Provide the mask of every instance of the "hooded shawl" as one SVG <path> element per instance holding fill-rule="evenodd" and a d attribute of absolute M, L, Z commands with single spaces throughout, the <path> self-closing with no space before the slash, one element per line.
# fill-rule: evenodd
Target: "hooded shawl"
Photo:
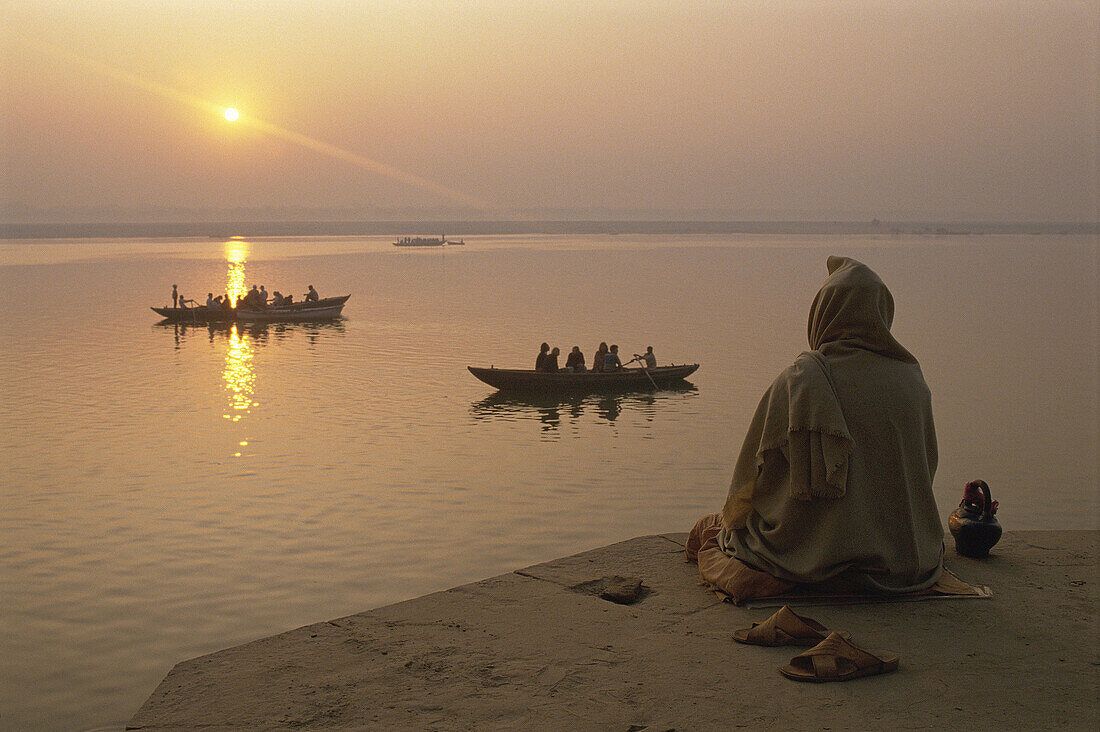
<path fill-rule="evenodd" d="M 722 514 L 723 530 L 717 539 L 723 550 L 749 565 L 786 581 L 816 583 L 841 575 L 884 592 L 910 592 L 931 587 L 942 572 L 943 532 L 931 488 L 938 459 L 930 395 L 916 359 L 890 334 L 895 304 L 887 287 L 871 269 L 851 258 L 829 257 L 829 275 L 812 303 L 808 325 L 809 350 L 778 376 L 759 403 L 739 456 Z"/>

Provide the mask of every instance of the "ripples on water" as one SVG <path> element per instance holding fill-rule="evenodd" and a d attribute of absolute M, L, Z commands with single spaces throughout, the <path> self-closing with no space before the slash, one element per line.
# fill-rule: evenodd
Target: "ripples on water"
<path fill-rule="evenodd" d="M 0 286 L 7 297 L 0 362 L 0 438 L 6 465 L 0 486 L 0 625 L 0 726 L 73 727 L 123 723 L 175 662 L 289 628 L 362 610 L 640 534 L 682 529 L 721 504 L 747 420 L 772 377 L 804 347 L 806 314 L 830 253 L 851 254 L 877 269 L 895 293 L 898 338 L 920 357 L 934 397 L 942 457 L 935 489 L 945 516 L 957 502 L 963 481 L 982 476 L 992 485 L 1007 529 L 1096 526 L 1096 245 L 1094 239 L 1066 237 L 831 238 L 516 237 L 468 241 L 462 250 L 399 252 L 380 239 L 235 241 L 8 243 Z M 653 344 L 660 361 L 702 362 L 688 387 L 663 392 L 525 399 L 498 394 L 466 373 L 466 365 L 525 366 L 545 339 L 564 351 L 578 344 L 589 359 L 599 341 L 618 342 L 628 354 Z M 188 298 L 263 284 L 297 295 L 311 282 L 325 295 L 352 292 L 343 320 L 327 325 L 163 326 L 146 307 L 165 303 L 174 281 Z"/>

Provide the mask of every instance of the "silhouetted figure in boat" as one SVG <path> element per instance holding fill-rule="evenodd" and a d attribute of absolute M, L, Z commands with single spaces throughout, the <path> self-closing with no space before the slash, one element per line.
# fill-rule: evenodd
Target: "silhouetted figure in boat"
<path fill-rule="evenodd" d="M 305 302 L 318 302 L 320 298 L 318 294 L 313 285 L 308 285 L 308 291 L 305 295 Z"/>
<path fill-rule="evenodd" d="M 577 372 L 581 372 L 585 371 L 585 362 L 583 353 L 580 351 L 579 346 L 573 346 L 567 357 L 565 365 L 566 370 Z"/>
<path fill-rule="evenodd" d="M 215 299 L 212 293 L 213 292 L 209 292 L 206 300 L 205 307 L 212 310 L 220 308 L 220 297 Z"/>
<path fill-rule="evenodd" d="M 262 283 L 259 288 L 259 297 L 258 304 L 262 307 L 266 308 L 268 304 L 269 298 L 269 294 Z"/>
<path fill-rule="evenodd" d="M 735 602 L 785 592 L 797 585 L 827 582 L 838 588 L 898 594 L 924 590 L 934 585 L 942 574 L 943 528 L 932 490 L 938 457 L 930 394 L 917 360 L 890 333 L 895 303 L 885 284 L 870 268 L 848 257 L 828 257 L 828 276 L 812 303 L 808 321 L 809 347 L 775 379 L 758 405 L 735 466 L 732 482 L 721 514 L 701 518 L 689 537 L 688 554 L 696 553 L 702 579 L 733 596 Z"/>
<path fill-rule="evenodd" d="M 559 370 L 558 361 L 558 357 L 560 354 L 560 350 L 558 347 L 554 347 L 546 357 L 545 356 L 543 371 L 551 373 L 557 372 Z"/>
<path fill-rule="evenodd" d="M 592 369 L 595 372 L 601 372 L 605 370 L 605 358 L 608 352 L 608 347 L 606 342 L 601 342 L 593 358 Z"/>
<path fill-rule="evenodd" d="M 172 296 L 173 308 L 178 308 L 178 298 L 179 298 L 176 284 L 172 284 Z"/>
<path fill-rule="evenodd" d="M 657 363 L 652 346 L 648 346 L 645 354 L 635 354 L 631 362 L 642 362 L 645 369 L 654 369 L 657 367 Z"/>
<path fill-rule="evenodd" d="M 612 344 L 609 351 L 604 357 L 602 371 L 617 371 L 622 370 L 623 366 L 618 353 L 618 345 Z"/>
<path fill-rule="evenodd" d="M 536 359 L 534 371 L 546 371 L 546 359 L 548 359 L 550 347 L 548 343 L 543 342 L 540 347 L 540 351 Z"/>

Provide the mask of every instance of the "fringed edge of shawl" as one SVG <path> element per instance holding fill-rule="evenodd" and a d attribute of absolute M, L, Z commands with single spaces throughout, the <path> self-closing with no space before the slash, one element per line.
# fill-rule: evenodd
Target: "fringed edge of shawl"
<path fill-rule="evenodd" d="M 794 364 L 777 377 L 759 403 L 736 466 L 728 495 L 721 512 L 724 527 L 728 529 L 742 528 L 753 509 L 758 479 L 768 451 L 788 448 L 786 457 L 792 472 L 790 487 L 792 497 L 807 501 L 822 498 L 836 499 L 845 496 L 850 459 L 854 445 L 832 385 L 827 363 L 816 353 L 807 352 L 800 355 Z M 802 378 L 816 383 L 819 393 L 831 395 L 834 413 L 825 419 L 810 417 L 816 424 L 806 424 L 806 415 L 798 415 L 792 427 L 791 375 L 794 369 L 802 369 Z M 791 454 L 792 435 L 817 435 L 820 458 L 815 459 L 809 437 L 806 441 L 796 439 L 806 454 Z M 776 429 L 769 429 L 773 417 L 786 423 Z M 830 427 L 819 424 L 823 422 L 834 422 Z M 768 441 L 763 438 L 770 432 L 773 436 Z"/>
<path fill-rule="evenodd" d="M 791 430 L 790 434 L 800 433 L 819 436 L 822 458 L 825 464 L 825 478 L 823 483 L 815 480 L 791 481 L 791 493 L 796 499 L 808 501 L 819 498 L 837 499 L 843 497 L 846 493 L 849 466 L 854 445 L 851 436 L 846 432 L 827 430 Z M 812 465 L 810 469 L 812 478 Z"/>
<path fill-rule="evenodd" d="M 754 474 L 750 482 L 745 482 L 729 494 L 721 512 L 724 528 L 731 529 L 743 528 L 746 520 L 753 508 L 756 483 L 765 462 L 765 453 L 772 450 L 781 450 L 788 446 L 788 464 L 789 458 L 790 435 L 794 433 L 816 434 L 821 437 L 822 457 L 825 462 L 825 484 L 809 480 L 797 483 L 792 480 L 790 484 L 791 495 L 797 499 L 807 501 L 818 499 L 840 499 L 846 494 L 849 464 L 854 445 L 852 438 L 846 431 L 838 430 L 789 429 L 786 437 L 758 447 L 754 457 Z"/>

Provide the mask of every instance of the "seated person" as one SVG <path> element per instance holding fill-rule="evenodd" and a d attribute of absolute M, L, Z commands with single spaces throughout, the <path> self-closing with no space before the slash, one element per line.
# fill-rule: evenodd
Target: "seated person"
<path fill-rule="evenodd" d="M 206 300 L 205 307 L 209 309 L 220 309 L 220 300 L 213 297 L 212 293 L 208 293 L 208 296 Z"/>
<path fill-rule="evenodd" d="M 548 358 L 550 347 L 548 343 L 544 342 L 540 345 L 540 351 L 536 359 L 534 371 L 546 371 L 546 359 Z"/>
<path fill-rule="evenodd" d="M 276 290 L 271 293 L 271 300 L 270 304 L 273 306 L 277 306 L 285 304 L 285 299 L 280 292 Z"/>
<path fill-rule="evenodd" d="M 636 357 L 641 361 L 643 361 L 646 368 L 651 369 L 657 368 L 657 361 L 652 346 L 648 346 L 645 354 Z"/>
<path fill-rule="evenodd" d="M 319 295 L 312 285 L 308 285 L 308 291 L 305 295 L 305 302 L 317 302 L 319 299 Z"/>
<path fill-rule="evenodd" d="M 585 371 L 585 362 L 584 357 L 578 346 L 574 346 L 568 356 L 565 365 L 565 369 L 577 372 Z"/>
<path fill-rule="evenodd" d="M 559 370 L 558 363 L 558 356 L 560 355 L 560 351 L 558 347 L 554 347 L 546 357 L 543 363 L 543 371 L 551 373 L 557 372 Z"/>
<path fill-rule="evenodd" d="M 602 372 L 604 368 L 605 357 L 608 352 L 608 348 L 606 342 L 601 342 L 593 358 L 592 370 L 595 372 Z"/>
<path fill-rule="evenodd" d="M 622 369 L 623 367 L 622 363 L 618 354 L 618 346 L 614 344 L 610 346 L 610 351 L 604 355 L 602 371 L 617 371 Z"/>
<path fill-rule="evenodd" d="M 943 529 L 931 487 L 938 460 L 930 394 L 917 361 L 890 333 L 895 304 L 889 291 L 872 269 L 850 258 L 829 257 L 829 274 L 811 306 L 808 329 L 810 348 L 776 378 L 758 406 L 737 461 L 729 493 L 720 515 L 702 518 L 689 540 L 689 556 L 696 554 L 703 579 L 739 601 L 787 591 L 797 585 L 823 583 L 885 593 L 908 593 L 932 587 L 942 573 Z"/>

